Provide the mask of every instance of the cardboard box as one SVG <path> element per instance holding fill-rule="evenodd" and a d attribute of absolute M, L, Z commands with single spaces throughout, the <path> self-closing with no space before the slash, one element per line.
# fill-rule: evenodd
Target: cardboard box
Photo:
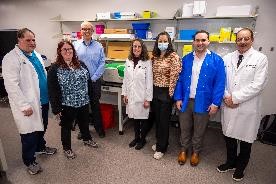
<path fill-rule="evenodd" d="M 124 60 L 128 58 L 129 52 L 130 51 L 120 50 L 108 50 L 108 54 L 107 57 L 111 59 L 124 59 Z"/>
<path fill-rule="evenodd" d="M 107 34 L 127 34 L 132 32 L 128 29 L 104 29 L 104 33 Z"/>
<path fill-rule="evenodd" d="M 99 20 L 111 19 L 111 15 L 110 12 L 104 12 L 102 13 L 96 13 L 96 19 Z"/>
<path fill-rule="evenodd" d="M 116 50 L 129 51 L 130 47 L 130 44 L 132 43 L 128 42 L 109 42 L 108 45 L 108 51 L 112 50 Z"/>
<path fill-rule="evenodd" d="M 250 5 L 239 5 L 237 6 L 219 6 L 217 9 L 216 17 L 217 15 L 217 17 L 240 16 L 251 16 L 252 14 L 252 6 Z"/>

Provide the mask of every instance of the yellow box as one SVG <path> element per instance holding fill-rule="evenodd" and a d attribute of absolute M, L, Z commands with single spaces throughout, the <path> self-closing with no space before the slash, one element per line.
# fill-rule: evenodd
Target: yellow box
<path fill-rule="evenodd" d="M 234 42 L 236 41 L 236 35 L 237 34 L 233 33 L 231 35 L 231 41 Z"/>
<path fill-rule="evenodd" d="M 231 27 L 221 27 L 220 32 L 220 40 L 219 41 L 221 42 L 230 41 L 231 33 Z"/>
<path fill-rule="evenodd" d="M 146 11 L 143 11 L 142 17 L 146 19 L 147 18 L 151 18 L 151 11 L 150 11 L 144 10 Z"/>
<path fill-rule="evenodd" d="M 104 33 L 107 34 L 127 34 L 131 32 L 129 29 L 104 29 Z"/>
<path fill-rule="evenodd" d="M 129 42 L 109 42 L 108 45 L 108 51 L 111 50 L 118 50 L 129 51 L 130 49 L 130 47 L 131 43 Z"/>
<path fill-rule="evenodd" d="M 108 50 L 108 54 L 107 57 L 111 59 L 127 59 L 129 54 L 129 51 L 121 50 Z"/>
<path fill-rule="evenodd" d="M 187 55 L 188 53 L 192 52 L 193 48 L 192 45 L 184 45 L 183 48 L 183 56 Z"/>
<path fill-rule="evenodd" d="M 218 33 L 211 33 L 209 36 L 209 40 L 212 42 L 219 42 L 220 40 L 220 34 Z"/>

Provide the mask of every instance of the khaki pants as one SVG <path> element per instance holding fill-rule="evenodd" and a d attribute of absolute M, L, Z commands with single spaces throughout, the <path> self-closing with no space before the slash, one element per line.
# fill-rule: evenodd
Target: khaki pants
<path fill-rule="evenodd" d="M 209 117 L 208 113 L 196 113 L 192 110 L 194 110 L 194 100 L 190 98 L 187 108 L 185 112 L 180 112 L 179 117 L 180 126 L 181 130 L 180 139 L 181 149 L 182 151 L 186 151 L 188 150 L 192 143 L 192 151 L 196 153 L 198 153 L 201 151 L 203 142 L 203 138 L 208 124 L 209 118 Z"/>

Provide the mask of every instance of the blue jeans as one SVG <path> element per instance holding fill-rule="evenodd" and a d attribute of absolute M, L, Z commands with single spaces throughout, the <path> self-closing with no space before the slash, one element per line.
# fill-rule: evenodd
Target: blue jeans
<path fill-rule="evenodd" d="M 49 105 L 48 103 L 42 105 L 42 116 L 44 127 L 44 131 L 38 131 L 30 133 L 24 134 L 20 134 L 21 138 L 22 148 L 22 158 L 25 165 L 28 166 L 35 161 L 35 152 L 43 150 L 46 146 L 46 142 L 44 138 L 44 135 L 46 131 L 48 123 L 48 117 Z"/>

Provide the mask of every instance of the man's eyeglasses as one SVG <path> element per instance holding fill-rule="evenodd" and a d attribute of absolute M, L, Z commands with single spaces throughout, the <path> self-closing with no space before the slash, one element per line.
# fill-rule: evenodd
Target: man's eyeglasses
<path fill-rule="evenodd" d="M 65 52 L 69 52 L 68 51 L 70 52 L 73 51 L 73 48 L 64 48 L 62 49 L 61 50 L 61 51 Z"/>
<path fill-rule="evenodd" d="M 82 31 L 91 31 L 93 29 L 89 28 L 81 28 Z"/>
<path fill-rule="evenodd" d="M 207 41 L 207 39 L 195 39 L 195 42 L 203 42 Z"/>
<path fill-rule="evenodd" d="M 250 38 L 252 37 L 246 37 L 242 38 L 238 38 L 237 37 L 236 42 L 242 42 L 243 39 L 245 43 L 246 42 L 252 39 Z"/>

